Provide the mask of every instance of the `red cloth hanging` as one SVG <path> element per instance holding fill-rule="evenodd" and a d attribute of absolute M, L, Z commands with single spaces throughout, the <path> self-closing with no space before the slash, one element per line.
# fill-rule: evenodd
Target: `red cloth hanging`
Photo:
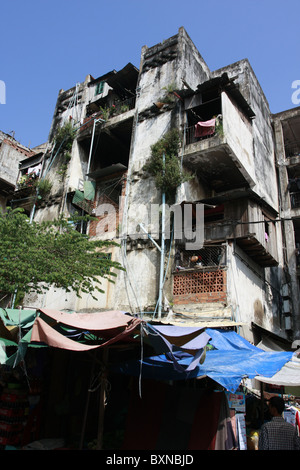
<path fill-rule="evenodd" d="M 207 121 L 201 122 L 203 121 L 199 121 L 195 126 L 195 137 L 203 137 L 214 134 L 215 130 L 216 118 L 214 118 Z"/>

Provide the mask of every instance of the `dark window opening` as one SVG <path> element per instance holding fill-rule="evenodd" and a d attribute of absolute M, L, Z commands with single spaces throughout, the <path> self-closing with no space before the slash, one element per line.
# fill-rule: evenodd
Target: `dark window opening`
<path fill-rule="evenodd" d="M 224 204 L 218 206 L 210 208 L 205 208 L 204 211 L 204 223 L 207 224 L 215 222 L 224 219 Z"/>
<path fill-rule="evenodd" d="M 213 89 L 211 90 L 207 90 L 197 97 L 198 105 L 191 108 L 187 110 L 187 118 L 186 141 L 187 144 L 193 143 L 208 137 L 215 135 L 216 126 L 214 125 L 210 128 L 205 127 L 203 133 L 199 133 L 194 127 L 199 123 L 205 123 L 217 117 L 220 122 L 222 114 L 221 97 L 218 90 Z"/>

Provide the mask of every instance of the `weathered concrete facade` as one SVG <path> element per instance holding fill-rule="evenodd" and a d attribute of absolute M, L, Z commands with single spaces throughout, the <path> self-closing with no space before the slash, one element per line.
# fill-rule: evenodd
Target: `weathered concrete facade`
<path fill-rule="evenodd" d="M 119 273 L 115 284 L 104 283 L 105 293 L 96 301 L 85 295 L 81 298 L 51 290 L 42 297 L 33 296 L 26 298 L 26 306 L 92 311 L 102 309 L 123 309 L 164 322 L 188 325 L 235 327 L 250 341 L 259 341 L 264 334 L 273 334 L 288 344 L 299 338 L 299 291 L 294 236 L 297 222 L 288 220 L 292 214 L 283 185 L 288 182 L 289 167 L 283 152 L 284 117 L 271 115 L 267 101 L 248 60 L 244 60 L 215 71 L 210 70 L 184 29 L 180 27 L 178 34 L 155 46 L 142 48 L 139 69 L 128 63 L 121 71 L 112 71 L 96 79 L 88 75 L 84 82 L 67 91 L 60 90 L 55 110 L 47 148 L 43 160 L 43 176 L 51 181 L 51 191 L 33 210 L 37 221 L 79 211 L 96 215 L 97 221 L 78 229 L 87 231 L 90 236 L 117 240 L 121 246 L 111 251 L 111 256 L 125 265 L 126 273 Z M 172 129 L 177 129 L 181 137 L 178 158 L 184 170 L 194 177 L 178 186 L 174 203 L 182 210 L 187 203 L 194 211 L 199 203 L 204 209 L 204 247 L 189 250 L 181 233 L 166 241 L 164 259 L 163 313 L 159 319 L 157 310 L 161 276 L 161 232 L 154 232 L 150 215 L 154 203 L 162 209 L 162 193 L 144 167 L 151 156 L 152 146 Z M 57 130 L 70 121 L 78 129 L 68 159 L 64 161 L 54 145 Z M 92 188 L 92 197 L 85 192 L 87 187 Z M 107 217 L 107 206 L 115 208 Z M 208 123 L 212 123 L 211 130 L 207 132 Z"/>
<path fill-rule="evenodd" d="M 299 158 L 300 152 L 300 108 L 295 108 L 290 110 L 284 111 L 273 116 L 274 135 L 276 146 L 276 163 L 278 174 L 280 197 L 280 205 L 281 225 L 283 237 L 284 267 L 286 283 L 284 295 L 285 321 L 294 330 L 295 346 L 299 344 L 300 319 L 299 304 L 299 254 L 300 242 L 299 223 L 298 218 L 300 214 L 299 209 L 300 205 L 299 192 L 300 162 Z"/>
<path fill-rule="evenodd" d="M 25 147 L 18 142 L 11 136 L 0 131 L 0 207 L 3 211 L 6 206 L 8 197 L 15 188 L 19 173 L 20 162 L 33 154 L 31 150 Z"/>

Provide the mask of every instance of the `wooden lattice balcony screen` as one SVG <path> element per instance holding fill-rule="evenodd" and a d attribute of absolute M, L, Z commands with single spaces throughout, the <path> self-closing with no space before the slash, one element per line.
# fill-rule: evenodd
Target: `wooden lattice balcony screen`
<path fill-rule="evenodd" d="M 226 270 L 222 269 L 218 269 L 214 270 L 208 271 L 203 270 L 188 272 L 182 272 L 174 273 L 173 278 L 173 299 L 176 304 L 191 302 L 217 302 L 226 300 Z"/>

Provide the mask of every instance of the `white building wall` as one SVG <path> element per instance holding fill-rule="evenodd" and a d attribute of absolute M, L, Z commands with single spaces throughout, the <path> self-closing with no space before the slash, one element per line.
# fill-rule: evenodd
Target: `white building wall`
<path fill-rule="evenodd" d="M 253 263 L 249 257 L 238 247 L 231 243 L 228 247 L 228 266 L 227 281 L 228 303 L 232 306 L 236 321 L 244 323 L 240 328 L 240 332 L 248 341 L 253 341 L 253 336 L 251 330 L 251 323 L 254 322 L 268 330 L 272 329 L 272 309 L 266 298 L 266 284 L 264 280 L 264 269 Z"/>
<path fill-rule="evenodd" d="M 225 139 L 233 151 L 238 161 L 241 171 L 249 182 L 252 182 L 252 186 L 256 182 L 255 169 L 253 155 L 253 139 L 251 126 L 252 125 L 246 122 L 246 118 L 242 119 L 242 115 L 224 91 L 221 95 L 222 105 L 222 109 L 223 127 Z"/>

